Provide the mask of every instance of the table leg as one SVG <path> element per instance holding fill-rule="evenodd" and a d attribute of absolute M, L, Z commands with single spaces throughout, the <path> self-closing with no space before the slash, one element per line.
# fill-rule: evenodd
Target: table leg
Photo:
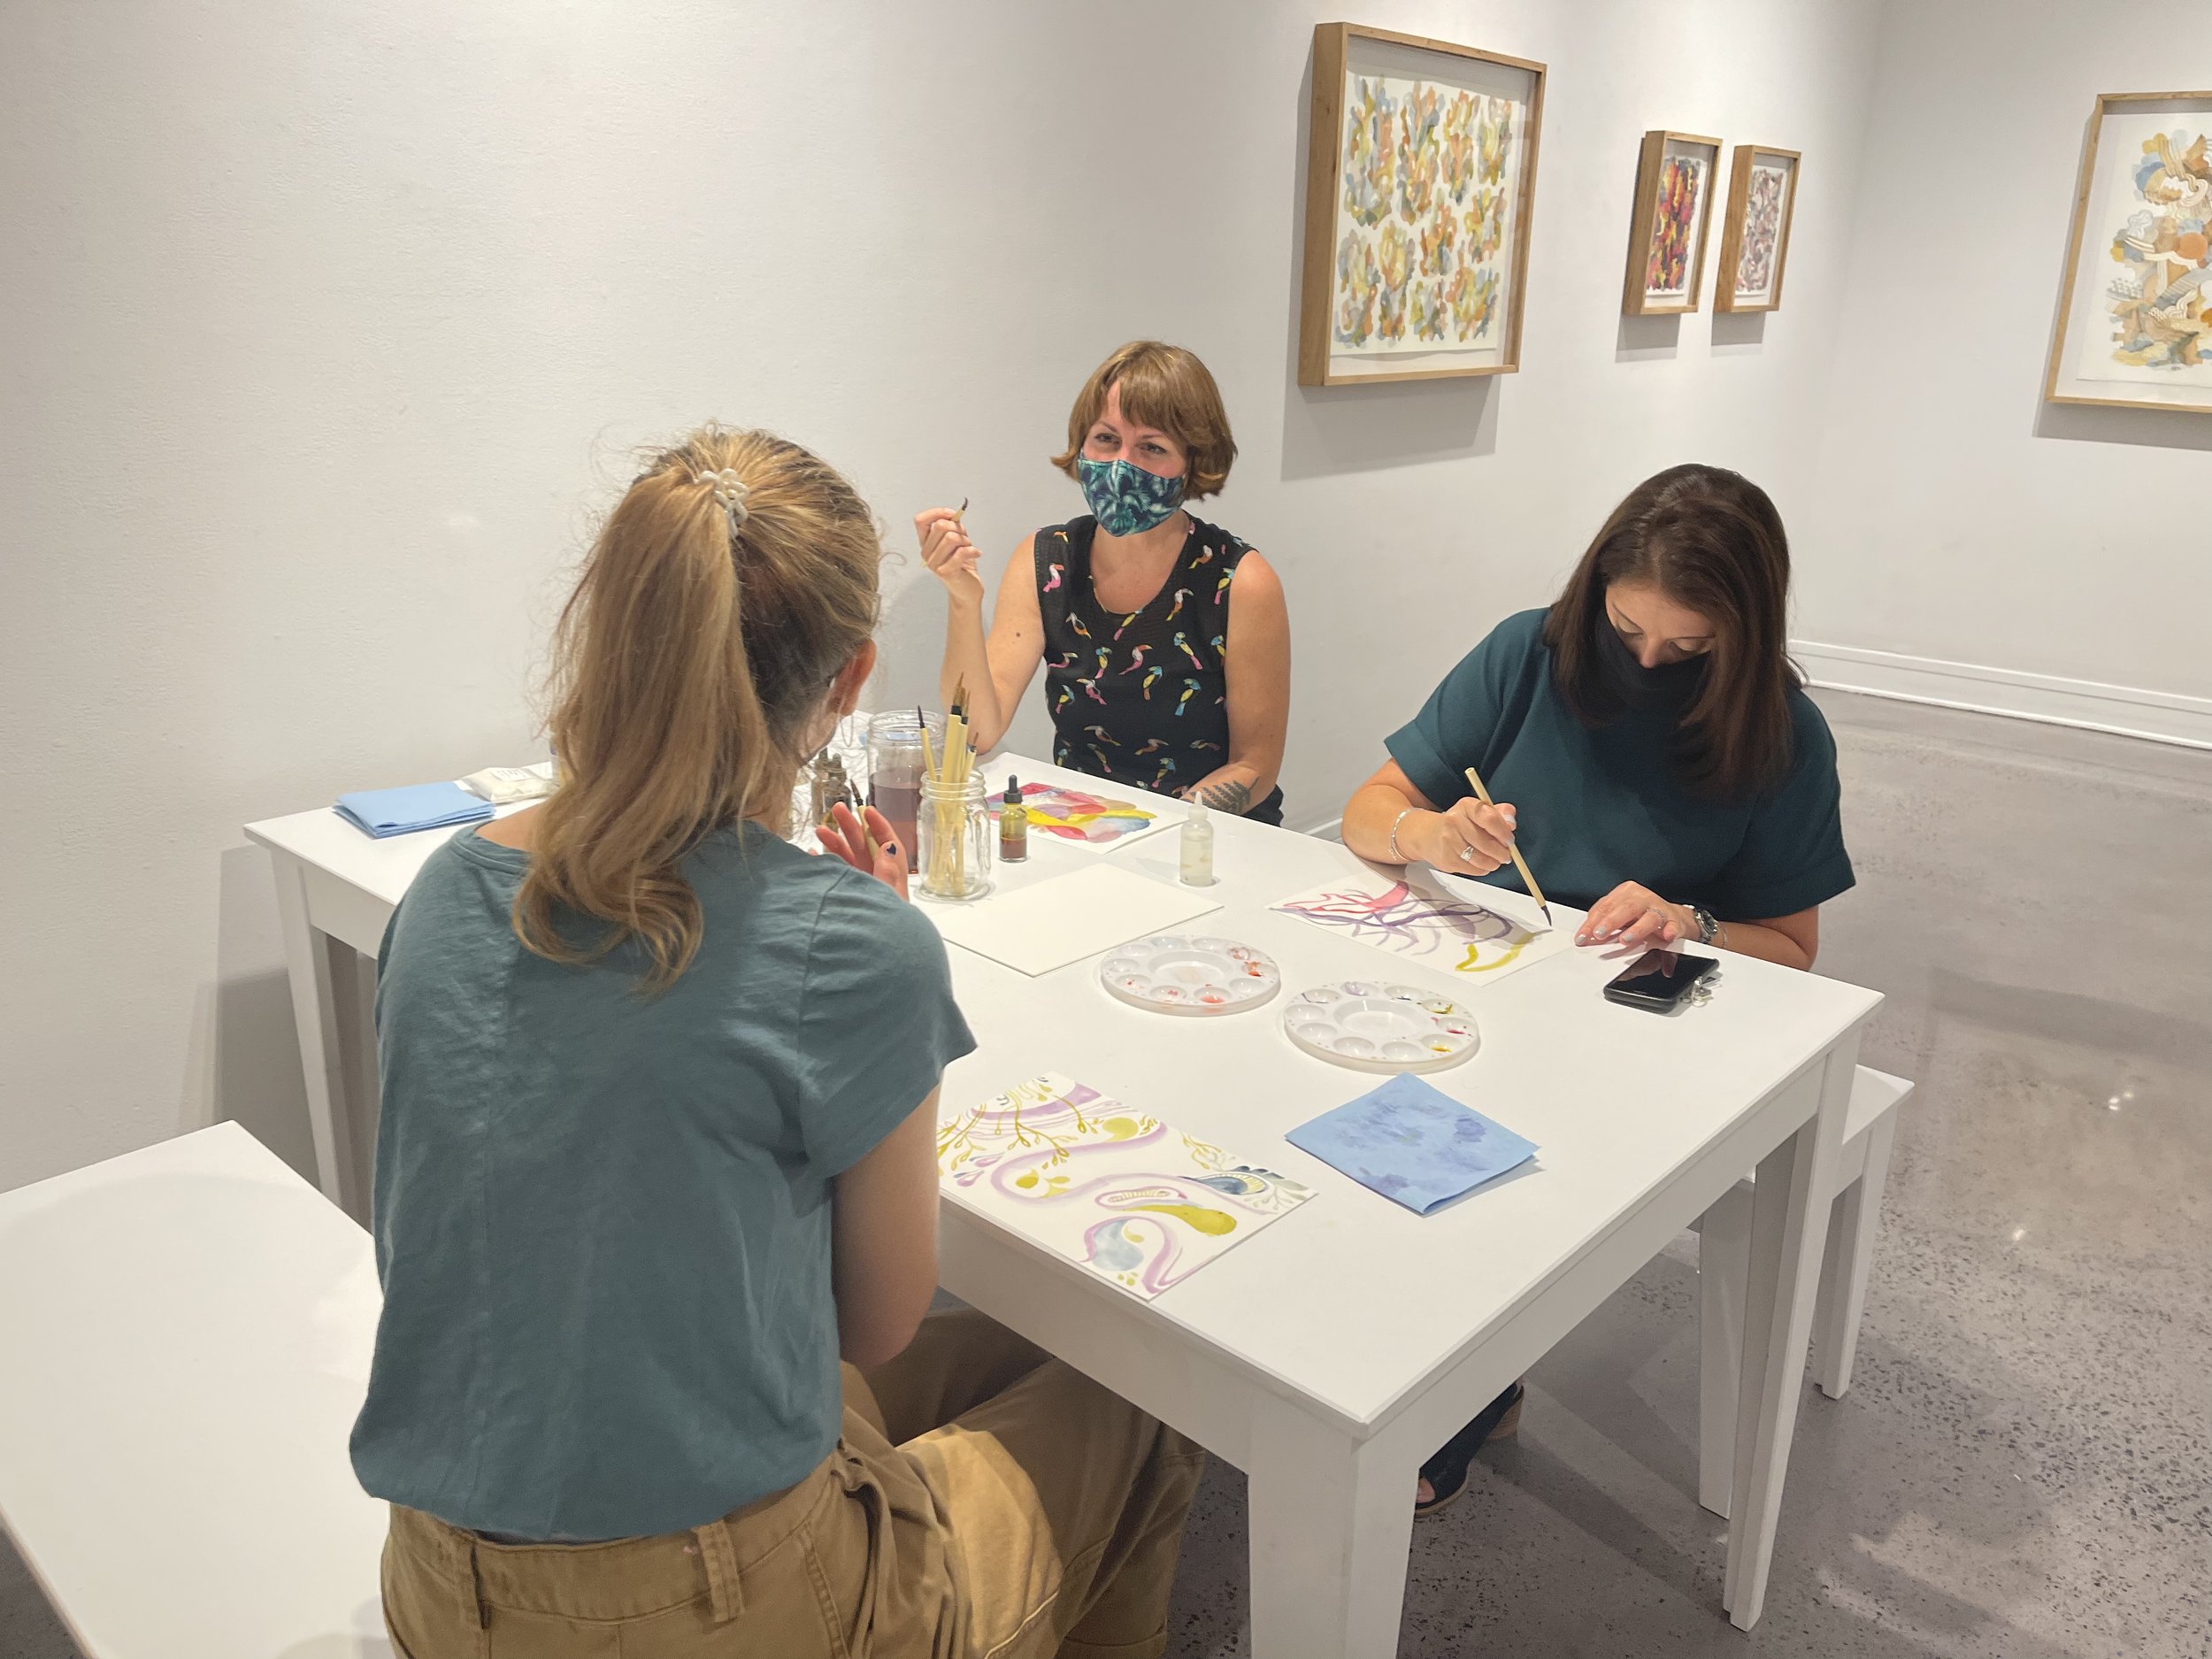
<path fill-rule="evenodd" d="M 317 1166 L 317 1181 L 326 1197 L 358 1219 L 363 1212 L 354 1151 L 349 1070 L 342 1025 L 347 1012 L 342 1006 L 352 985 L 349 963 L 342 969 L 335 953 L 353 954 L 350 947 L 319 931 L 310 922 L 303 871 L 294 858 L 273 854 L 275 882 Z"/>
<path fill-rule="evenodd" d="M 1705 1212 L 1699 1227 L 1700 1425 L 1699 1503 L 1725 1518 L 1732 1499 L 1744 1324 L 1753 1203 L 1752 1182 L 1742 1179 Z"/>
<path fill-rule="evenodd" d="M 1832 1191 L 1859 1045 L 1855 1029 L 1827 1053 L 1818 1071 L 1819 1105 L 1814 1116 L 1759 1165 L 1753 1193 L 1750 1271 L 1746 1301 L 1724 1605 L 1737 1628 L 1750 1629 L 1762 1611 L 1811 1332 L 1814 1302 L 1827 1230 L 1827 1206 L 1815 1197 Z"/>
<path fill-rule="evenodd" d="M 1253 1659 L 1384 1659 L 1396 1652 L 1409 1549 L 1419 1457 L 1388 1436 L 1357 1443 L 1282 1402 L 1270 1402 L 1254 1423 L 1248 1488 Z"/>

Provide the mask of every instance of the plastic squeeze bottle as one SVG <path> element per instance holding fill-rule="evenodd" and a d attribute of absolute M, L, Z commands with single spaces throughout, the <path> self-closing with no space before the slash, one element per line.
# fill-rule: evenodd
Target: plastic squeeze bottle
<path fill-rule="evenodd" d="M 1180 833 L 1180 880 L 1187 885 L 1202 886 L 1213 884 L 1213 850 L 1214 833 L 1203 800 L 1193 795 Z"/>

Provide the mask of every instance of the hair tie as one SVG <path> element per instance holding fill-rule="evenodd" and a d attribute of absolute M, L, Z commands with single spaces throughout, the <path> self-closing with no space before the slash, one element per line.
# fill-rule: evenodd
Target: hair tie
<path fill-rule="evenodd" d="M 726 467 L 716 471 L 704 471 L 695 473 L 693 481 L 710 487 L 717 502 L 726 510 L 731 534 L 734 538 L 750 516 L 747 503 L 749 488 L 733 468 Z"/>

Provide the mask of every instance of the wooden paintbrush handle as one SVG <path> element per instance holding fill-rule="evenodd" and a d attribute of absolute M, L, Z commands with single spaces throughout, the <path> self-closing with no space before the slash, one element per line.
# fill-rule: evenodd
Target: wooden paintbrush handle
<path fill-rule="evenodd" d="M 1548 905 L 1542 892 L 1516 843 L 1509 843 L 1509 850 L 1517 871 L 1532 895 L 1541 905 Z M 1494 807 L 1494 803 L 1474 768 L 1471 765 L 1465 769 L 1465 775 L 1477 795 L 1485 805 Z"/>

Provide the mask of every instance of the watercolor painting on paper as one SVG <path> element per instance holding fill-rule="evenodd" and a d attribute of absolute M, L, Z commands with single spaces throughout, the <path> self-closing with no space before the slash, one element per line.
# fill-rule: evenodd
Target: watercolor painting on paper
<path fill-rule="evenodd" d="M 2087 231 L 2107 255 L 2105 284 L 2095 312 L 2103 328 L 2085 337 L 2075 371 L 2082 378 L 2212 388 L 2212 119 L 2149 114 L 2108 119 L 2101 142 L 2116 159 L 2106 167 L 2102 199 Z"/>
<path fill-rule="evenodd" d="M 1476 979 L 1499 977 L 1555 953 L 1570 941 L 1565 931 L 1535 934 L 1509 918 L 1479 905 L 1427 891 L 1402 879 L 1393 883 L 1379 877 L 1349 878 L 1295 895 L 1273 906 L 1274 910 L 1389 953 L 1399 960 Z"/>
<path fill-rule="evenodd" d="M 1662 160 L 1644 277 L 1645 294 L 1647 300 L 1678 299 L 1688 296 L 1698 264 L 1700 237 L 1712 166 L 1707 157 L 1693 154 L 1668 154 Z"/>
<path fill-rule="evenodd" d="M 1125 799 L 1050 785 L 1024 785 L 1022 795 L 1031 828 L 1055 840 L 1104 850 L 1180 819 L 1163 818 L 1160 813 Z M 1003 791 L 988 796 L 986 807 L 995 815 L 1003 807 Z"/>
<path fill-rule="evenodd" d="M 1509 97 L 1394 75 L 1347 72 L 1334 257 L 1336 281 L 1330 336 L 1336 349 L 1385 354 L 1498 345 L 1503 338 L 1502 297 L 1512 267 L 1511 237 L 1517 207 L 1527 106 Z"/>
<path fill-rule="evenodd" d="M 1739 301 L 1760 301 L 1770 297 L 1773 290 L 1792 172 L 1788 164 L 1753 160 L 1745 205 L 1734 292 Z"/>
<path fill-rule="evenodd" d="M 1048 1072 L 976 1107 L 941 1113 L 937 1142 L 941 1179 L 950 1194 L 1029 1240 L 1080 1265 L 1141 1300 L 1152 1300 L 1314 1195 L 1312 1188 L 1245 1162 L 1064 1076 Z"/>

